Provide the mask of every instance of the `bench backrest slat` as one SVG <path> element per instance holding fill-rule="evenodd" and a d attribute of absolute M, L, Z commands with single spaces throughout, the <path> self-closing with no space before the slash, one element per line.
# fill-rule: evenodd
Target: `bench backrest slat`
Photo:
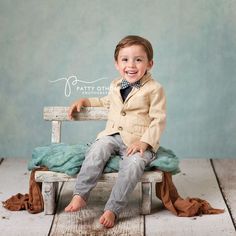
<path fill-rule="evenodd" d="M 80 112 L 73 113 L 73 117 L 78 121 L 93 120 L 105 120 L 107 119 L 108 109 L 107 109 L 103 107 L 85 107 L 87 108 L 82 108 Z M 51 121 L 70 121 L 68 118 L 68 113 L 69 107 L 66 107 L 56 106 L 54 107 L 44 107 L 44 120 Z"/>

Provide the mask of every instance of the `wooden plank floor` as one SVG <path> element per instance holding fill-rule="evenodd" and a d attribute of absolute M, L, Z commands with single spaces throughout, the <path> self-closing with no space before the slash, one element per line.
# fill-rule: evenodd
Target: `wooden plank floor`
<path fill-rule="evenodd" d="M 105 184 L 99 184 L 92 193 L 88 206 L 80 212 L 74 213 L 64 213 L 63 209 L 70 200 L 72 193 L 73 183 L 69 183 L 65 184 L 60 196 L 60 203 L 55 217 L 51 216 L 44 216 L 43 213 L 32 215 L 25 211 L 17 212 L 12 212 L 7 210 L 0 206 L 0 235 L 6 236 L 17 235 L 22 236 L 33 235 L 51 235 L 55 236 L 66 235 L 135 235 L 143 235 L 150 236 L 167 235 L 179 236 L 177 235 L 200 236 L 210 235 L 219 236 L 227 236 L 236 235 L 232 217 L 235 222 L 236 214 L 236 177 L 235 173 L 236 165 L 236 160 L 213 160 L 213 169 L 210 160 L 198 159 L 190 159 L 188 160 L 181 160 L 181 168 L 182 172 L 173 178 L 179 193 L 182 197 L 199 197 L 208 200 L 212 206 L 225 209 L 225 213 L 218 215 L 204 215 L 200 217 L 191 217 L 189 218 L 177 217 L 163 208 L 161 203 L 156 197 L 153 206 L 152 214 L 148 216 L 143 216 L 139 215 L 139 203 L 138 199 L 140 186 L 137 186 L 136 190 L 131 197 L 129 204 L 122 214 L 118 223 L 113 229 L 107 230 L 100 226 L 98 220 L 110 191 L 111 186 Z M 12 195 L 19 193 L 28 193 L 28 188 L 29 173 L 27 170 L 27 161 L 16 159 L 4 159 L 0 164 L 0 201 L 4 201 Z M 219 182 L 222 189 L 221 191 L 218 182 Z M 228 208 L 224 201 L 228 204 Z M 224 197 L 222 196 L 223 191 Z"/>
<path fill-rule="evenodd" d="M 0 205 L 0 236 L 41 236 L 48 235 L 53 220 L 53 216 L 46 216 L 42 213 L 36 214 L 30 214 L 25 211 L 12 212 L 7 210 Z M 16 159 L 10 158 L 12 159 L 4 159 L 0 166 L 0 202 L 4 201 L 13 195 L 20 193 L 28 193 L 29 183 L 29 173 L 27 170 L 27 160 L 22 160 Z"/>
<path fill-rule="evenodd" d="M 187 218 L 177 217 L 170 213 L 169 211 L 156 209 L 151 215 L 146 217 L 146 235 L 149 236 L 155 235 L 166 236 L 190 236 L 225 235 L 235 235 L 235 230 L 230 216 L 221 193 L 209 160 L 204 160 L 186 160 L 180 162 L 181 173 L 172 178 L 179 193 L 183 198 L 190 197 L 197 197 L 208 200 L 212 206 L 218 208 L 225 209 L 225 213 L 217 215 L 204 215 L 200 217 L 191 217 Z"/>
<path fill-rule="evenodd" d="M 227 161 L 218 159 L 213 161 L 213 165 L 217 174 L 217 175 L 219 182 L 221 188 L 226 201 L 227 201 L 229 209 L 231 213 L 234 223 L 236 223 L 236 159 L 228 160 Z"/>

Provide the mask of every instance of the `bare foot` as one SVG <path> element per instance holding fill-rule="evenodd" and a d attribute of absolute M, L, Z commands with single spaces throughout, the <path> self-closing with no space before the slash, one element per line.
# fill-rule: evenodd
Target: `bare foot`
<path fill-rule="evenodd" d="M 82 197 L 78 195 L 74 195 L 71 201 L 67 207 L 65 208 L 65 212 L 73 212 L 77 211 L 86 206 L 86 202 L 85 201 Z"/>
<path fill-rule="evenodd" d="M 100 218 L 99 222 L 103 225 L 108 228 L 112 228 L 114 226 L 115 220 L 115 215 L 112 211 L 108 210 L 106 210 Z"/>

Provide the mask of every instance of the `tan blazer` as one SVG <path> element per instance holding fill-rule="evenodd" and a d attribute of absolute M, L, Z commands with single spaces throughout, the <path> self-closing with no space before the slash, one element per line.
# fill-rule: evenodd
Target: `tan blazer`
<path fill-rule="evenodd" d="M 108 95 L 101 98 L 88 98 L 92 106 L 103 106 L 109 108 L 108 118 L 105 130 L 98 134 L 98 138 L 116 133 L 120 133 L 124 143 L 128 146 L 139 140 L 148 144 L 152 147 L 152 150 L 156 152 L 159 147 L 159 142 L 161 134 L 165 126 L 166 118 L 166 101 L 163 89 L 159 83 L 152 79 L 151 74 L 148 73 L 140 80 L 141 84 L 141 88 L 133 88 L 124 102 L 123 101 L 120 92 L 120 85 L 122 78 L 112 81 Z"/>

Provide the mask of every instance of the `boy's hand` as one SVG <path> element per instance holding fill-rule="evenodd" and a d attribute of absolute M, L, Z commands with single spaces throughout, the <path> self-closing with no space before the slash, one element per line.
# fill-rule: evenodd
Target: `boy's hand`
<path fill-rule="evenodd" d="M 80 100 L 74 102 L 70 107 L 68 113 L 68 117 L 69 119 L 73 119 L 73 115 L 72 117 L 73 112 L 80 112 L 82 106 L 83 107 L 91 106 L 91 105 L 88 99 L 84 98 L 83 98 L 79 99 Z"/>
<path fill-rule="evenodd" d="M 143 153 L 145 152 L 149 145 L 147 143 L 139 141 L 138 141 L 134 143 L 129 147 L 128 146 L 127 152 L 127 156 L 132 155 L 137 152 L 140 152 L 143 157 Z"/>
<path fill-rule="evenodd" d="M 73 119 L 73 115 L 72 117 L 73 112 L 80 112 L 80 110 L 82 106 L 81 102 L 79 101 L 78 101 L 74 103 L 70 106 L 68 113 L 68 117 L 71 121 Z"/>

